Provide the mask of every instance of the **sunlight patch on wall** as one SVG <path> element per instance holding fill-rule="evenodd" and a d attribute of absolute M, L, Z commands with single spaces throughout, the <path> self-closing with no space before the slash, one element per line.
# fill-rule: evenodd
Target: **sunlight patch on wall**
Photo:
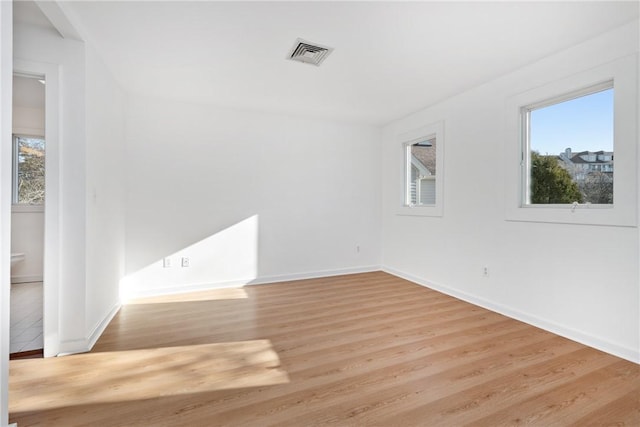
<path fill-rule="evenodd" d="M 184 395 L 230 389 L 268 386 L 289 383 L 288 373 L 282 369 L 279 357 L 269 339 L 244 341 L 100 353 L 87 353 L 55 358 L 12 361 L 10 380 L 11 395 L 10 412 L 16 414 L 23 412 L 49 410 L 68 405 L 70 397 L 77 406 L 151 399 L 161 397 Z M 33 374 L 34 370 L 38 372 L 37 379 Z"/>
<path fill-rule="evenodd" d="M 138 298 L 129 300 L 124 303 L 127 305 L 141 305 L 161 303 L 175 303 L 186 302 L 209 301 L 229 300 L 248 299 L 248 295 L 245 289 L 241 287 L 235 288 L 226 288 L 192 292 L 181 294 L 172 294 Z"/>
<path fill-rule="evenodd" d="M 258 215 L 254 215 L 229 227 L 164 257 L 122 279 L 120 285 L 121 300 L 125 302 L 134 298 L 215 288 L 226 288 L 243 286 L 257 277 L 258 255 Z M 183 264 L 186 258 L 187 265 Z"/>

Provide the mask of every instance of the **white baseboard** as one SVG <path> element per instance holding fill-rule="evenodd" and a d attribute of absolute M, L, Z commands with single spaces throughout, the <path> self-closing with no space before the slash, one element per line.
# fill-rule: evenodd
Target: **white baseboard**
<path fill-rule="evenodd" d="M 88 339 L 77 339 L 75 340 L 66 340 L 60 342 L 59 352 L 56 356 L 63 356 L 75 354 L 89 352 Z"/>
<path fill-rule="evenodd" d="M 129 291 L 127 291 L 127 294 L 122 296 L 122 303 L 125 303 L 130 300 L 140 298 L 177 294 L 200 291 L 206 290 L 227 288 L 240 287 L 247 285 L 253 279 L 243 279 L 225 282 L 211 282 L 181 285 L 172 286 Z"/>
<path fill-rule="evenodd" d="M 86 338 L 82 339 L 63 341 L 60 344 L 60 352 L 57 356 L 62 356 L 87 352 L 91 350 L 110 322 L 117 313 L 121 307 L 120 301 L 114 305 L 103 319 L 97 323 L 91 332 Z"/>
<path fill-rule="evenodd" d="M 483 298 L 440 284 L 425 280 L 408 273 L 403 272 L 387 266 L 383 266 L 381 270 L 388 273 L 451 296 L 509 317 L 540 328 L 569 339 L 605 352 L 635 363 L 640 363 L 640 350 L 619 345 L 598 337 L 552 322 L 531 314 L 519 311 Z"/>
<path fill-rule="evenodd" d="M 11 276 L 11 284 L 27 283 L 32 282 L 43 282 L 43 276 L 41 275 L 24 275 L 20 276 Z"/>
<path fill-rule="evenodd" d="M 365 266 L 348 268 L 331 270 L 325 270 L 310 272 L 281 275 L 267 276 L 260 277 L 250 282 L 249 285 L 257 285 L 282 282 L 318 278 L 335 276 L 353 274 L 364 273 L 376 271 L 380 271 L 381 267 L 378 265 L 371 265 L 369 266 Z"/>
<path fill-rule="evenodd" d="M 117 314 L 121 307 L 120 302 L 117 302 L 110 310 L 104 318 L 99 322 L 95 326 L 89 335 L 87 339 L 88 346 L 88 350 L 92 349 L 98 339 L 102 334 L 113 318 Z"/>
<path fill-rule="evenodd" d="M 379 265 L 374 265 L 331 270 L 325 270 L 309 272 L 259 277 L 255 279 L 250 278 L 224 282 L 212 282 L 173 286 L 129 291 L 123 298 L 123 302 L 138 298 L 177 294 L 197 291 L 256 285 L 307 279 L 326 277 L 349 274 L 354 274 L 381 270 Z"/>

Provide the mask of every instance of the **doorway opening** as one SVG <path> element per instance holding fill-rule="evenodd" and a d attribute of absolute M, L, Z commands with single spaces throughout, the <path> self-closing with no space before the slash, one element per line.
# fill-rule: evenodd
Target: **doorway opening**
<path fill-rule="evenodd" d="M 45 131 L 46 83 L 45 76 L 15 73 L 13 77 L 12 170 L 11 256 L 10 356 L 11 359 L 30 357 L 42 357 L 44 353 L 44 246 L 45 232 L 44 228 L 45 202 L 45 172 L 46 146 Z"/>

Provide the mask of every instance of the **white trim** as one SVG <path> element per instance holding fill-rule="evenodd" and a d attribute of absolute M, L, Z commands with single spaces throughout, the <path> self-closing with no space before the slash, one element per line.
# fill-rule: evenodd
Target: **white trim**
<path fill-rule="evenodd" d="M 45 135 L 46 147 L 45 166 L 46 170 L 45 185 L 45 209 L 44 222 L 45 226 L 43 280 L 44 306 L 43 324 L 44 330 L 44 357 L 57 356 L 61 345 L 59 333 L 59 306 L 61 237 L 60 192 L 60 126 L 59 118 L 60 82 L 60 66 L 56 64 L 15 59 L 12 72 L 44 76 L 47 83 L 45 87 Z"/>
<path fill-rule="evenodd" d="M 245 280 L 240 279 L 232 281 L 222 282 L 211 282 L 182 285 L 178 285 L 163 287 L 137 290 L 131 291 L 120 297 L 123 304 L 133 299 L 157 296 L 171 295 L 215 289 L 230 288 L 241 287 L 247 285 L 252 279 L 248 278 Z"/>
<path fill-rule="evenodd" d="M 119 301 L 112 307 L 104 318 L 96 324 L 89 335 L 83 339 L 70 340 L 61 342 L 59 352 L 56 356 L 63 356 L 81 353 L 89 352 L 93 347 L 111 321 L 122 307 Z"/>
<path fill-rule="evenodd" d="M 352 274 L 364 273 L 378 271 L 381 269 L 380 265 L 370 265 L 368 266 L 364 266 L 347 268 L 330 270 L 324 270 L 311 272 L 287 274 L 283 275 L 267 276 L 260 277 L 250 282 L 249 285 L 257 285 L 266 284 L 299 280 L 320 278 Z"/>
<path fill-rule="evenodd" d="M 39 138 L 44 138 L 45 134 L 45 130 L 40 128 L 23 128 L 17 127 L 13 128 L 13 135 L 25 136 L 29 136 Z"/>
<path fill-rule="evenodd" d="M 324 270 L 312 272 L 285 274 L 286 275 L 265 276 L 255 279 L 249 278 L 223 282 L 212 282 L 147 289 L 134 291 L 123 297 L 123 304 L 132 299 L 156 296 L 178 294 L 206 290 L 258 285 L 298 280 L 318 278 L 370 272 L 381 270 L 379 265 L 357 267 L 331 270 Z"/>
<path fill-rule="evenodd" d="M 25 275 L 18 275 L 16 276 L 11 276 L 11 284 L 29 283 L 34 282 L 43 282 L 43 276 L 41 275 L 33 275 L 29 276 Z"/>
<path fill-rule="evenodd" d="M 614 88 L 614 84 L 613 80 L 609 79 L 608 80 L 591 85 L 556 96 L 540 101 L 538 101 L 524 107 L 527 112 L 529 112 L 580 98 L 586 96 L 609 90 Z"/>
<path fill-rule="evenodd" d="M 387 266 L 383 266 L 382 271 L 410 281 L 419 285 L 435 290 L 489 310 L 540 328 L 563 337 L 579 342 L 583 344 L 608 353 L 635 363 L 640 363 L 640 350 L 633 348 L 619 345 L 598 337 L 552 322 L 531 314 L 519 311 L 483 298 L 440 284 L 422 279 L 418 277 Z"/>
<path fill-rule="evenodd" d="M 121 308 L 121 303 L 117 302 L 109 311 L 105 317 L 101 321 L 96 324 L 87 339 L 87 346 L 89 352 L 93 347 L 106 328 Z"/>
<path fill-rule="evenodd" d="M 11 208 L 11 212 L 14 213 L 43 213 L 45 209 L 44 210 L 44 205 L 40 204 L 40 205 L 15 204 L 14 204 L 13 204 Z"/>
<path fill-rule="evenodd" d="M 85 339 L 80 339 L 60 341 L 58 353 L 54 356 L 63 356 L 81 353 L 85 353 L 90 351 L 88 338 L 83 338 Z"/>

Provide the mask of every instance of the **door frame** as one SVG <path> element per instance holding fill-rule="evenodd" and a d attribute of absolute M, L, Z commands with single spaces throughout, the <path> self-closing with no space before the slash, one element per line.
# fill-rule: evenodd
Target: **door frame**
<path fill-rule="evenodd" d="M 43 321 L 44 357 L 57 356 L 60 352 L 60 335 L 59 331 L 60 305 L 60 264 L 61 242 L 60 211 L 60 126 L 59 116 L 60 94 L 60 65 L 48 63 L 14 59 L 13 72 L 45 79 L 45 198 L 44 221 L 44 254 L 43 277 Z"/>

